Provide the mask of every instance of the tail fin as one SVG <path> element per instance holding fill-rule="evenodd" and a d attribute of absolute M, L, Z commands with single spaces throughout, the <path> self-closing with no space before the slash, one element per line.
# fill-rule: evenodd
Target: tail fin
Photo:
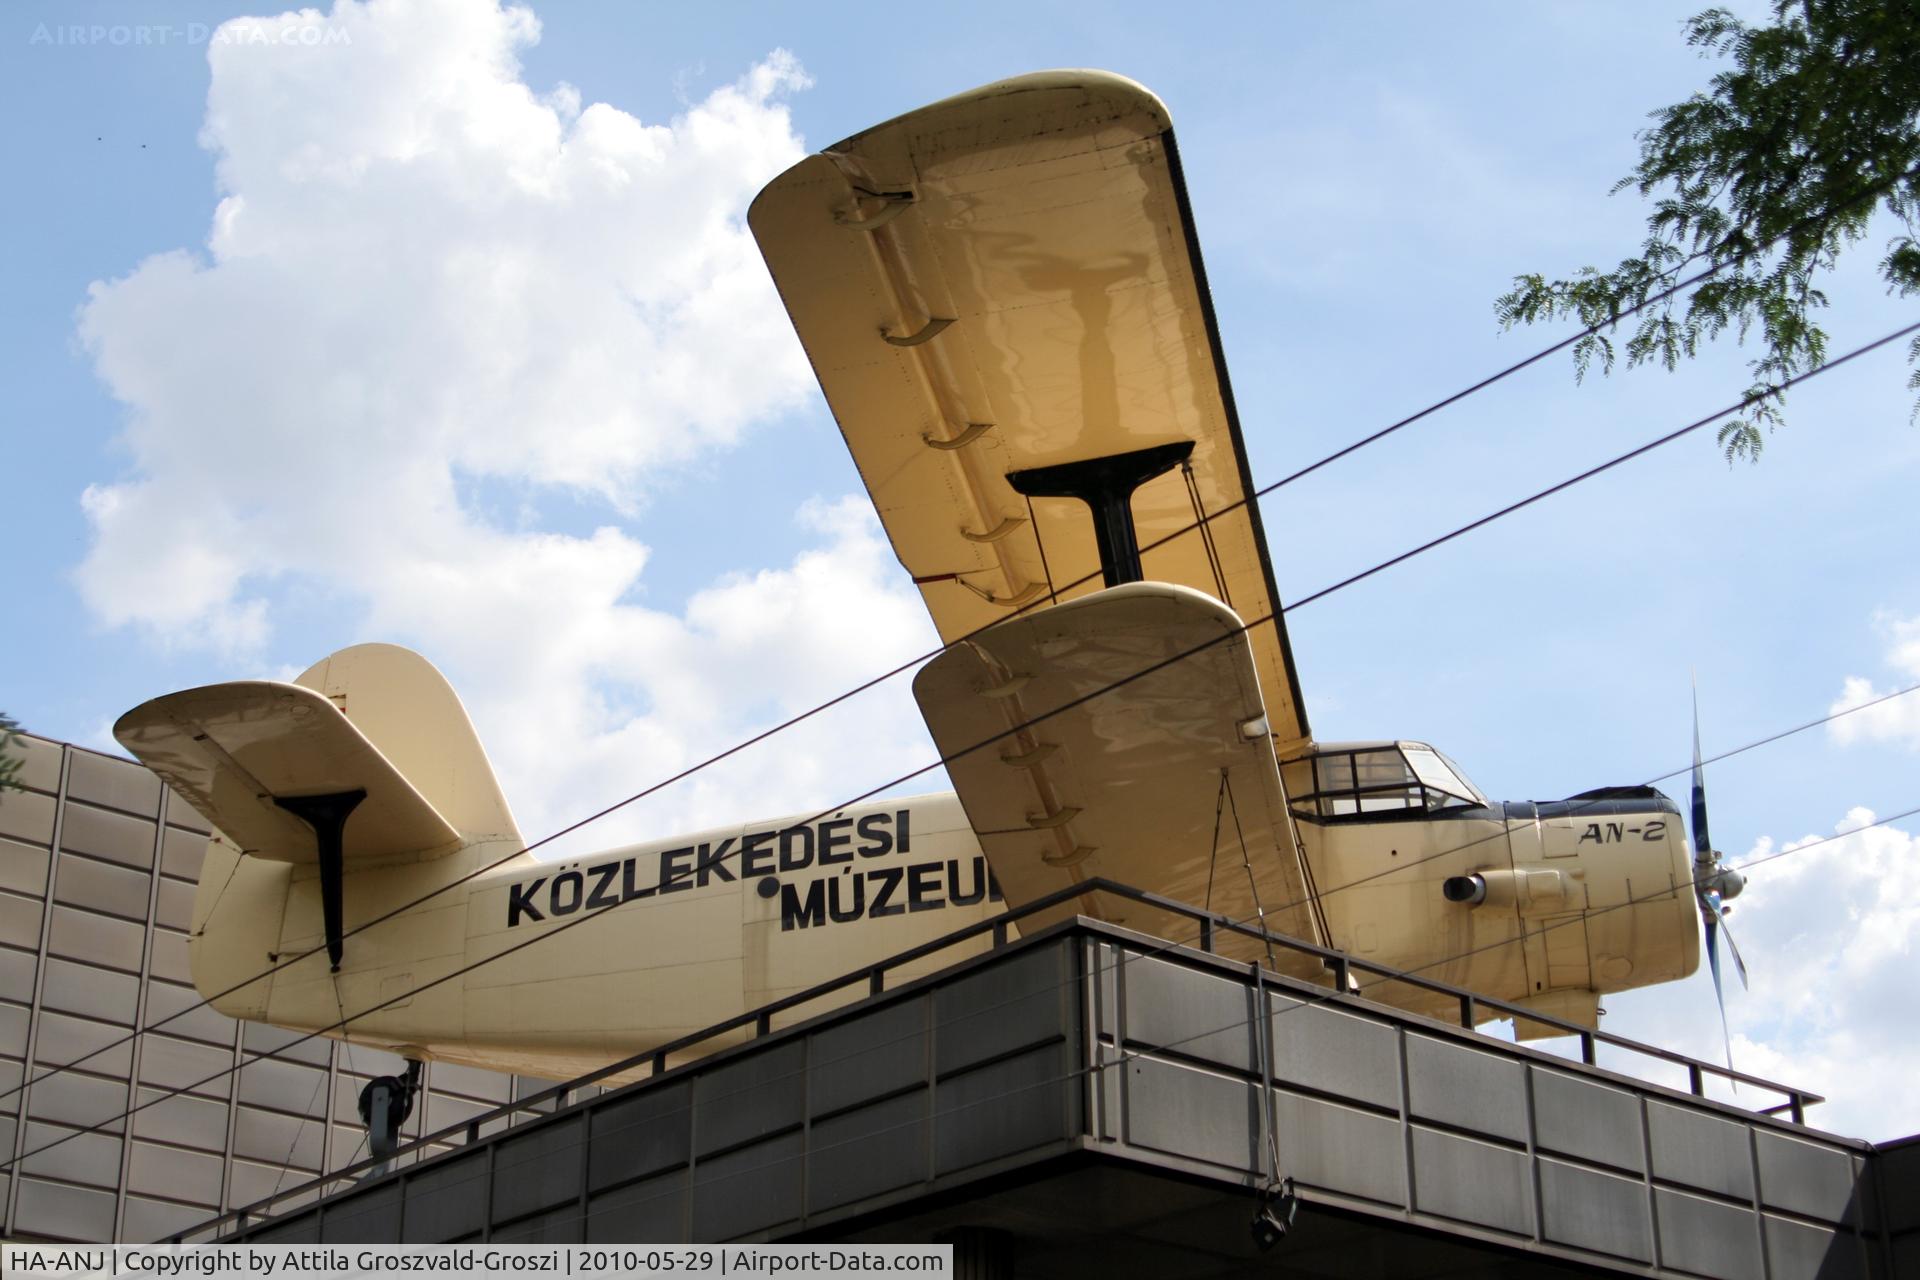
<path fill-rule="evenodd" d="M 422 656 L 397 645 L 370 643 L 345 648 L 320 661 L 297 678 L 296 683 L 321 694 L 340 709 L 352 723 L 466 841 L 520 840 L 520 834 L 468 715 L 447 679 Z"/>
<path fill-rule="evenodd" d="M 466 713 L 444 677 L 419 655 L 393 645 L 368 644 L 342 650 L 310 668 L 294 683 L 242 681 L 187 690 L 150 701 L 125 714 L 114 726 L 115 738 L 186 797 L 245 852 L 273 860 L 307 864 L 318 857 L 315 828 L 292 813 L 301 799 L 359 793 L 341 851 L 349 864 L 400 858 L 434 857 L 473 842 L 519 841 L 518 831 Z"/>

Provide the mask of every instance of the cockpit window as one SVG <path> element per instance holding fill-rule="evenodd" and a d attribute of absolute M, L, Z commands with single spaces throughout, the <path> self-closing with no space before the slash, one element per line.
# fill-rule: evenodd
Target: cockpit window
<path fill-rule="evenodd" d="M 1291 797 L 1295 810 L 1311 816 L 1344 817 L 1484 805 L 1486 799 L 1439 753 L 1419 742 L 1332 745 L 1311 757 L 1312 790 L 1307 794 Z"/>

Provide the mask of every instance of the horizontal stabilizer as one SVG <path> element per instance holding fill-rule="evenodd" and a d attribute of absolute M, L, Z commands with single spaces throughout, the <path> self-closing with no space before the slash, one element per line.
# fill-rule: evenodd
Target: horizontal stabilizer
<path fill-rule="evenodd" d="M 293 683 L 245 681 L 189 689 L 151 700 L 123 715 L 114 725 L 114 737 L 248 854 L 297 864 L 317 861 L 315 830 L 275 802 L 280 799 L 364 790 L 366 794 L 345 825 L 343 855 L 347 863 L 439 856 L 460 846 L 462 836 L 333 702 L 321 693 Z"/>

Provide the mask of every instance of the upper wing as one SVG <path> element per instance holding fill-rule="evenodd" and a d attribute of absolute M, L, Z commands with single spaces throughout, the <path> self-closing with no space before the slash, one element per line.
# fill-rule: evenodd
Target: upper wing
<path fill-rule="evenodd" d="M 463 838 L 326 695 L 299 685 L 249 680 L 191 689 L 151 700 L 124 714 L 114 726 L 115 737 L 246 852 L 284 862 L 316 862 L 316 834 L 305 822 L 275 804 L 276 797 L 311 796 L 364 788 L 367 794 L 345 824 L 343 855 L 347 861 L 438 855 L 458 847 Z"/>
<path fill-rule="evenodd" d="M 915 678 L 915 695 L 1009 904 L 1016 906 L 1094 876 L 1133 884 L 1324 946 L 1327 938 L 1288 818 L 1276 762 L 1261 730 L 1262 697 L 1241 619 L 1204 593 L 1166 584 L 1136 582 L 1000 624 L 934 658 Z M 1070 903 L 1029 922 L 1029 928 L 1086 910 L 1162 936 L 1179 936 L 1192 925 L 1133 902 Z M 1274 955 L 1281 971 L 1313 979 L 1320 962 L 1292 950 Z M 1245 938 L 1219 937 L 1218 949 L 1249 959 L 1261 949 Z"/>
<path fill-rule="evenodd" d="M 1007 473 L 1191 441 L 1190 463 L 1142 484 L 1131 503 L 1146 578 L 1205 590 L 1257 625 L 1249 633 L 1276 749 L 1284 758 L 1309 738 L 1257 505 L 1249 503 L 1208 522 L 1209 535 L 1175 532 L 1247 498 L 1252 486 L 1166 109 L 1139 84 L 1104 72 L 1057 71 L 999 82 L 879 125 L 787 170 L 756 198 L 749 221 L 898 556 L 918 583 L 943 639 L 951 642 L 1028 605 L 1098 591 L 1100 563 L 1087 507 L 1072 499 L 1020 497 Z"/>

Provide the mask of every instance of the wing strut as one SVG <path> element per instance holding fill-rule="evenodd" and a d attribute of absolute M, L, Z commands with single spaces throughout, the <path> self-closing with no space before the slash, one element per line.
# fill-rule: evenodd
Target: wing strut
<path fill-rule="evenodd" d="M 1014 491 L 1028 497 L 1071 497 L 1080 499 L 1090 507 L 1105 586 L 1111 587 L 1142 580 L 1144 575 L 1131 504 L 1132 495 L 1139 486 L 1171 470 L 1191 456 L 1194 444 L 1189 440 L 1090 459 L 1011 472 L 1005 478 Z"/>
<path fill-rule="evenodd" d="M 364 787 L 347 791 L 309 796 L 274 797 L 275 804 L 307 822 L 315 830 L 326 943 L 332 973 L 339 971 L 343 953 L 343 870 L 344 826 L 351 813 L 368 796 Z"/>

